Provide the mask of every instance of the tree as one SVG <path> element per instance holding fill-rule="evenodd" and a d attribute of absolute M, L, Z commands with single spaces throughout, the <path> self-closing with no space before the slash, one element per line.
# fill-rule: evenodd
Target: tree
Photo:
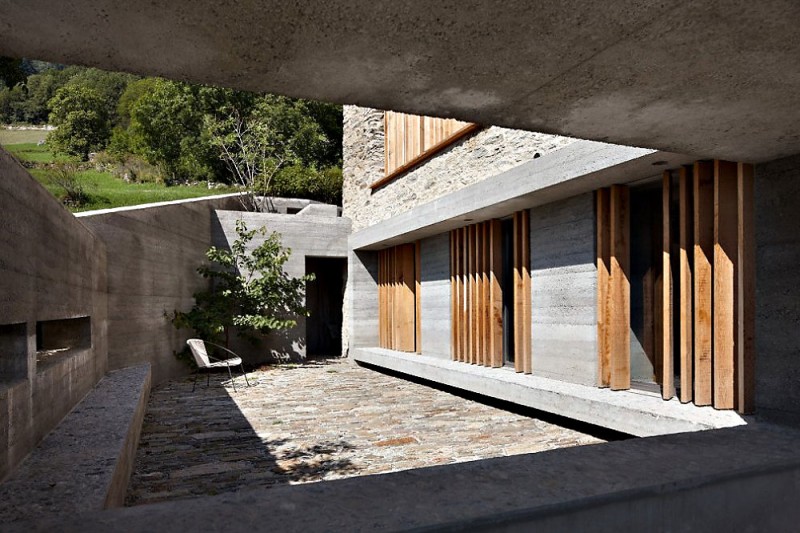
<path fill-rule="evenodd" d="M 177 328 L 192 328 L 202 339 L 214 342 L 223 342 L 229 348 L 231 332 L 235 330 L 238 336 L 255 339 L 257 334 L 266 334 L 272 331 L 290 328 L 296 325 L 295 315 L 308 316 L 303 304 L 305 283 L 314 279 L 312 274 L 294 279 L 284 272 L 283 266 L 290 257 L 291 250 L 282 247 L 279 234 L 274 232 L 266 237 L 263 243 L 248 252 L 248 244 L 258 235 L 266 235 L 266 229 L 249 230 L 241 219 L 236 224 L 237 238 L 229 249 L 212 247 L 205 253 L 209 263 L 198 268 L 198 273 L 210 282 L 210 289 L 194 293 L 195 304 L 189 312 L 174 311 L 171 315 L 166 315 Z"/>
<path fill-rule="evenodd" d="M 22 60 L 13 58 L 0 56 L 0 87 L 4 86 L 10 89 L 16 85 L 24 82 L 26 78 L 26 73 L 24 69 Z"/>
<path fill-rule="evenodd" d="M 107 144 L 110 134 L 110 123 L 102 97 L 93 89 L 78 85 L 61 87 L 49 103 L 51 110 L 50 123 L 58 128 L 48 135 L 48 141 L 56 150 L 66 154 L 79 157 L 82 161 L 86 161 L 90 152 L 100 150 Z"/>
<path fill-rule="evenodd" d="M 229 116 L 223 119 L 207 118 L 206 127 L 210 134 L 212 144 L 219 150 L 220 156 L 238 184 L 244 187 L 246 192 L 239 198 L 246 211 L 261 211 L 261 197 L 271 196 L 273 178 L 283 164 L 287 155 L 270 122 L 254 113 L 244 118 L 238 110 L 234 110 Z"/>

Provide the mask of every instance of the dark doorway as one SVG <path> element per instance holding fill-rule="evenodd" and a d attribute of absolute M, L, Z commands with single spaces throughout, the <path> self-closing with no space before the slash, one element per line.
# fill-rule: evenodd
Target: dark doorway
<path fill-rule="evenodd" d="M 310 314 L 306 322 L 306 332 L 307 356 L 341 356 L 342 344 L 342 312 L 344 292 L 346 277 L 346 258 L 328 258 L 306 257 L 306 274 L 315 274 L 315 280 L 307 283 L 306 290 L 306 305 Z"/>

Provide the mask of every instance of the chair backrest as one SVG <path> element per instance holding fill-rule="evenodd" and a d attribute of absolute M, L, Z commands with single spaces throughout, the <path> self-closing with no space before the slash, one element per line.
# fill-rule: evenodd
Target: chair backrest
<path fill-rule="evenodd" d="M 190 339 L 186 341 L 192 353 L 196 363 L 201 368 L 209 367 L 210 363 L 204 341 L 200 339 Z"/>

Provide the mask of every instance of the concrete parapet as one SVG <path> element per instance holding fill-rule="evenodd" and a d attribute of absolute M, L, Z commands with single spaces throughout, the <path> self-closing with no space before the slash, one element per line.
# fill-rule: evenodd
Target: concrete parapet
<path fill-rule="evenodd" d="M 0 485 L 0 520 L 5 523 L 37 516 L 61 516 L 119 506 L 123 503 L 135 456 L 151 383 L 150 364 L 110 372 L 41 443 L 20 466 L 9 479 Z"/>

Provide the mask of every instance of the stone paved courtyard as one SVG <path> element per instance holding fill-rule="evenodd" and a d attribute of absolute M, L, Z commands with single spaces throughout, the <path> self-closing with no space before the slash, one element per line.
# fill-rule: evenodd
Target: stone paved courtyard
<path fill-rule="evenodd" d="M 222 374 L 212 375 L 210 388 L 201 380 L 192 394 L 192 379 L 174 380 L 153 388 L 149 402 L 126 504 L 133 505 L 289 483 L 304 483 L 540 451 L 603 442 L 593 436 L 497 408 L 339 360 L 329 360 L 297 366 L 275 366 L 247 374 L 252 387 L 244 388 L 244 378 L 238 376 L 236 393 Z"/>

